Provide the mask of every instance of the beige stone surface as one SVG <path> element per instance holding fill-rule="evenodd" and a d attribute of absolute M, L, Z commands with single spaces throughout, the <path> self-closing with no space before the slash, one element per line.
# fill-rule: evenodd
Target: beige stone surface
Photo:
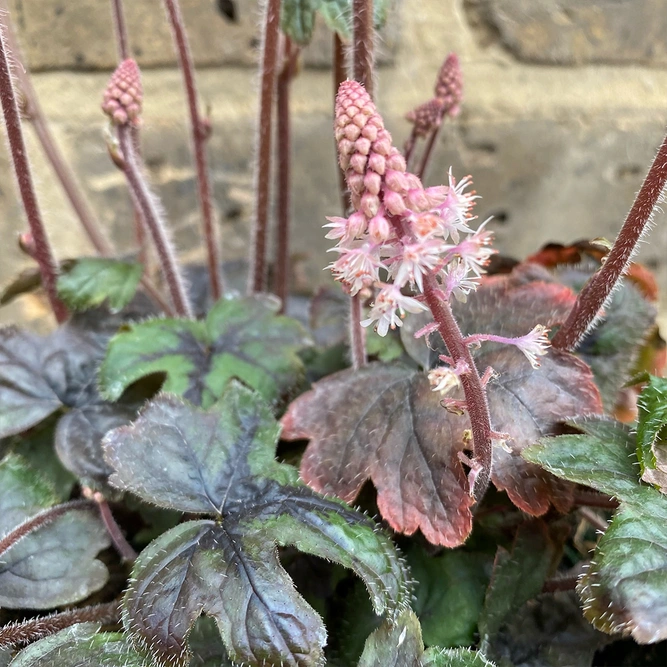
<path fill-rule="evenodd" d="M 430 95 L 441 59 L 452 49 L 460 53 L 465 79 L 463 114 L 445 127 L 426 182 L 441 183 L 450 164 L 457 175 L 472 174 L 481 199 L 477 209 L 481 219 L 494 213 L 500 250 L 522 258 L 549 241 L 570 242 L 584 237 L 615 237 L 664 131 L 667 119 L 667 71 L 658 67 L 618 66 L 547 67 L 520 62 L 498 41 L 483 45 L 461 0 L 404 0 L 400 9 L 398 47 L 393 67 L 381 68 L 378 77 L 378 103 L 399 146 L 410 130 L 402 115 Z M 322 268 L 331 260 L 321 227 L 325 216 L 338 214 L 335 161 L 331 131 L 331 80 L 329 71 L 305 69 L 294 84 L 294 175 L 293 214 L 295 277 L 297 287 L 310 288 L 330 279 Z M 257 103 L 255 74 L 246 67 L 205 68 L 198 73 L 201 100 L 211 106 L 214 133 L 208 146 L 225 258 L 245 256 L 252 209 L 252 161 Z M 38 74 L 34 81 L 60 144 L 73 165 L 89 199 L 122 250 L 132 246 L 131 216 L 123 178 L 108 160 L 103 138 L 104 124 L 98 105 L 106 74 L 62 71 Z M 198 216 L 179 71 L 167 68 L 144 71 L 146 103 L 143 139 L 150 178 L 163 200 L 183 257 L 198 256 Z M 30 147 L 48 228 L 60 256 L 66 257 L 88 248 L 77 223 L 31 138 Z M 0 228 L 4 241 L 0 280 L 6 280 L 24 261 L 12 244 L 23 223 L 10 183 L 5 154 L 0 150 Z M 667 295 L 667 216 L 660 214 L 638 257 L 654 268 Z M 0 321 L 8 321 L 18 311 L 0 310 Z"/>
<path fill-rule="evenodd" d="M 14 22 L 20 34 L 26 60 L 33 71 L 68 69 L 73 70 L 109 70 L 115 67 L 117 59 L 110 0 L 8 0 Z M 215 0 L 179 0 L 189 37 L 192 54 L 198 67 L 255 65 L 258 57 L 261 13 L 258 2 L 247 0 L 236 1 L 236 21 L 230 21 L 219 11 Z M 142 68 L 172 66 L 176 64 L 170 29 L 163 6 L 163 0 L 126 0 L 124 5 L 131 50 Z M 306 65 L 322 66 L 330 61 L 331 45 L 330 33 L 321 20 L 316 22 L 315 35 L 304 56 Z M 388 62 L 396 45 L 397 31 L 393 18 L 383 32 L 382 59 Z"/>

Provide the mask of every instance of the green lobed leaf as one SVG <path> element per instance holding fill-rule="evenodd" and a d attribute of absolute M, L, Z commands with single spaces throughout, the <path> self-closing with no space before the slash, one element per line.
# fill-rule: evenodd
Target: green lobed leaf
<path fill-rule="evenodd" d="M 578 436 L 562 436 L 546 440 L 526 451 L 525 456 L 556 474 L 575 482 L 585 484 L 618 498 L 622 504 L 598 544 L 589 569 L 579 583 L 578 589 L 584 605 L 584 614 L 597 628 L 605 632 L 629 634 L 639 643 L 651 643 L 667 639 L 667 498 L 658 491 L 641 483 L 638 478 L 636 444 L 627 426 L 611 421 L 582 421 L 574 424 L 585 433 Z"/>
<path fill-rule="evenodd" d="M 642 391 L 638 399 L 637 452 L 641 473 L 644 480 L 657 486 L 662 489 L 667 486 L 667 379 L 654 376 L 650 376 L 648 384 Z"/>
<path fill-rule="evenodd" d="M 0 330 L 0 438 L 17 434 L 37 424 L 60 408 L 63 404 L 61 398 L 43 373 L 44 356 L 42 355 L 44 343 L 37 335 L 11 327 Z"/>
<path fill-rule="evenodd" d="M 466 649 L 442 649 L 435 646 L 424 651 L 419 621 L 413 610 L 406 610 L 393 622 L 386 621 L 368 637 L 358 667 L 495 667 L 479 652 Z"/>
<path fill-rule="evenodd" d="M 318 9 L 329 28 L 340 35 L 342 39 L 347 41 L 351 39 L 352 35 L 352 0 L 320 0 Z M 385 24 L 391 0 L 374 0 L 373 6 L 374 12 L 374 23 L 375 29 L 381 29 Z"/>
<path fill-rule="evenodd" d="M 207 408 L 219 398 L 230 379 L 237 378 L 260 393 L 268 400 L 274 400 L 296 383 L 303 374 L 303 365 L 296 352 L 309 344 L 307 334 L 299 323 L 287 317 L 278 315 L 279 301 L 267 295 L 257 295 L 252 297 L 220 300 L 210 311 L 205 321 L 166 319 L 152 320 L 130 326 L 129 330 L 120 333 L 111 340 L 105 360 L 100 370 L 99 380 L 103 397 L 116 401 L 128 386 L 140 378 L 153 373 L 166 373 L 166 379 L 163 390 L 183 396 L 192 402 Z"/>
<path fill-rule="evenodd" d="M 643 487 L 636 490 L 630 502 L 622 503 L 596 548 L 590 567 L 579 583 L 578 590 L 584 606 L 584 615 L 600 630 L 610 633 L 630 634 L 638 643 L 652 643 L 667 639 L 667 498 L 654 489 Z"/>
<path fill-rule="evenodd" d="M 108 578 L 107 568 L 95 556 L 110 545 L 110 539 L 97 513 L 88 508 L 73 509 L 31 532 L 13 545 L 0 555 L 0 607 L 15 609 L 49 609 L 53 607 L 78 602 L 104 586 Z"/>
<path fill-rule="evenodd" d="M 469 646 L 474 643 L 478 619 L 484 604 L 484 598 L 492 565 L 490 557 L 484 554 L 467 552 L 460 550 L 447 551 L 437 556 L 429 556 L 425 551 L 414 546 L 406 555 L 412 576 L 416 580 L 414 608 L 419 618 L 425 643 L 430 646 L 434 645 L 445 647 Z"/>
<path fill-rule="evenodd" d="M 386 621 L 370 635 L 366 641 L 363 653 L 357 667 L 420 667 L 422 655 L 424 651 L 419 621 L 413 610 L 405 610 L 394 622 Z"/>
<path fill-rule="evenodd" d="M 276 545 L 291 546 L 351 568 L 365 583 L 377 612 L 392 616 L 407 604 L 409 594 L 405 569 L 390 540 L 367 517 L 346 507 L 342 502 L 322 497 L 300 483 L 295 469 L 274 459 L 279 430 L 270 410 L 257 393 L 233 381 L 215 406 L 204 412 L 177 397 L 162 395 L 153 401 L 132 426 L 115 430 L 105 439 L 105 456 L 115 471 L 110 483 L 153 502 L 184 511 L 215 515 L 216 521 L 194 521 L 174 527 L 151 544 L 139 555 L 125 600 L 124 624 L 128 633 L 164 657 L 185 665 L 187 632 L 202 612 L 215 618 L 231 660 L 256 665 L 279 663 L 304 666 L 320 664 L 326 633 L 321 620 L 296 591 L 277 558 Z M 160 456 L 156 458 L 153 446 L 160 442 Z"/>
<path fill-rule="evenodd" d="M 0 537 L 4 536 L 25 520 L 44 509 L 56 503 L 58 499 L 53 488 L 36 473 L 35 469 L 22 458 L 15 454 L 9 454 L 0 461 Z"/>
<path fill-rule="evenodd" d="M 479 619 L 480 648 L 486 655 L 491 642 L 504 623 L 510 620 L 516 611 L 526 602 L 539 594 L 552 564 L 556 548 L 548 532 L 546 525 L 540 521 L 535 520 L 522 524 L 517 531 L 511 554 L 501 547 L 497 551 L 491 579 Z"/>
<path fill-rule="evenodd" d="M 98 257 L 76 259 L 58 278 L 57 285 L 58 294 L 68 307 L 74 310 L 84 310 L 101 305 L 106 300 L 112 313 L 121 311 L 134 297 L 143 272 L 143 267 L 140 263 Z"/>
<path fill-rule="evenodd" d="M 312 37 L 315 21 L 315 13 L 322 0 L 282 0 L 281 5 L 281 29 L 284 33 L 298 44 L 304 46 L 308 44 Z"/>
<path fill-rule="evenodd" d="M 154 667 L 153 661 L 135 648 L 119 633 L 98 633 L 100 625 L 95 623 L 83 623 L 75 625 L 30 645 L 18 653 L 10 663 L 10 667 Z"/>
<path fill-rule="evenodd" d="M 635 450 L 635 440 L 628 426 L 615 421 L 598 418 L 590 418 L 568 421 L 570 425 L 584 431 L 581 435 L 566 435 L 544 439 L 538 444 L 525 449 L 522 453 L 523 458 L 545 468 L 558 477 L 589 486 L 609 495 L 619 498 L 631 498 L 639 489 Z"/>

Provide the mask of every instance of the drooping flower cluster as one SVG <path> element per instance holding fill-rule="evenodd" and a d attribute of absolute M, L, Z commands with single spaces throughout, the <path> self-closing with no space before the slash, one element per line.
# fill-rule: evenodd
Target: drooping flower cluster
<path fill-rule="evenodd" d="M 450 171 L 447 185 L 425 188 L 415 175 L 407 171 L 404 158 L 394 146 L 382 119 L 362 85 L 353 81 L 345 81 L 340 86 L 335 109 L 335 136 L 338 147 L 340 165 L 345 174 L 354 211 L 348 218 L 329 217 L 327 238 L 336 240 L 338 245 L 330 250 L 340 255 L 329 267 L 351 295 L 370 289 L 378 289 L 368 318 L 362 322 L 363 327 L 374 324 L 378 333 L 384 336 L 390 329 L 401 325 L 406 312 L 415 313 L 428 310 L 420 296 L 426 275 L 436 277 L 440 297 L 445 300 L 453 298 L 464 301 L 469 293 L 475 290 L 494 250 L 490 246 L 493 236 L 484 223 L 476 230 L 471 229 L 472 211 L 477 195 L 470 189 L 472 179 L 468 176 L 457 182 Z M 532 363 L 544 352 L 547 338 L 543 328 L 519 339 L 502 339 L 521 348 Z M 440 390 L 453 384 L 443 377 L 435 383 Z M 532 338 L 539 338 L 537 346 L 531 344 Z"/>

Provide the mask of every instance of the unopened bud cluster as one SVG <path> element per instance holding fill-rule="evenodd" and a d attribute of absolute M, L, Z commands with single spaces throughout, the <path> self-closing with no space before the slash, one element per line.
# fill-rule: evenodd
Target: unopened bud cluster
<path fill-rule="evenodd" d="M 418 137 L 425 137 L 440 125 L 446 115 L 454 117 L 459 113 L 463 89 L 462 76 L 458 56 L 452 52 L 447 58 L 441 67 L 436 82 L 433 98 L 415 108 L 406 115 L 406 119 L 414 125 L 414 135 Z"/>
<path fill-rule="evenodd" d="M 104 92 L 102 109 L 112 120 L 115 125 L 123 125 L 127 124 L 138 125 L 141 111 L 143 96 L 140 73 L 137 63 L 132 58 L 122 61 L 112 75 Z"/>
<path fill-rule="evenodd" d="M 346 81 L 340 85 L 335 108 L 335 131 L 340 165 L 345 174 L 354 210 L 348 218 L 329 217 L 327 238 L 338 240 L 333 250 L 340 257 L 328 267 L 351 295 L 366 289 L 378 289 L 368 318 L 361 323 L 364 327 L 375 323 L 377 332 L 384 337 L 391 328 L 401 326 L 404 313 L 428 310 L 422 299 L 425 275 L 434 275 L 437 279 L 439 296 L 445 300 L 456 298 L 463 301 L 476 287 L 494 250 L 489 247 L 493 237 L 483 223 L 476 231 L 468 227 L 473 217 L 471 212 L 477 197 L 474 191 L 467 191 L 472 182 L 468 176 L 457 183 L 450 172 L 448 185 L 425 188 L 418 177 L 407 171 L 404 158 L 395 147 L 379 113 L 362 85 L 354 81 Z"/>

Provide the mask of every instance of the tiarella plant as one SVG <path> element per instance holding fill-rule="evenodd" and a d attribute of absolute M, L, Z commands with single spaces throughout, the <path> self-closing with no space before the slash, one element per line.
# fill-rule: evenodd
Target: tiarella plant
<path fill-rule="evenodd" d="M 647 270 L 630 260 L 663 193 L 667 172 L 667 143 L 662 144 L 616 241 L 550 245 L 521 262 L 496 254 L 491 221 L 477 221 L 472 178 L 449 171 L 424 184 L 442 125 L 459 114 L 464 79 L 455 53 L 444 59 L 431 97 L 405 116 L 412 125 L 403 153 L 395 146 L 374 100 L 374 31 L 385 23 L 386 0 L 267 0 L 264 4 L 252 246 L 243 276 L 221 263 L 206 153 L 212 123 L 201 114 L 186 30 L 177 0 L 163 0 L 185 85 L 206 266 L 181 265 L 171 240 L 167 215 L 147 177 L 141 150 L 142 74 L 132 54 L 121 0 L 111 0 L 119 63 L 101 97 L 109 121 L 108 150 L 133 199 L 137 253 L 117 258 L 49 133 L 5 11 L 0 14 L 0 95 L 12 163 L 28 226 L 18 245 L 36 263 L 2 291 L 1 304 L 41 287 L 59 326 L 43 336 L 14 326 L 0 330 L 0 667 L 159 667 L 164 666 L 503 667 L 515 665 L 662 665 L 667 633 L 667 395 L 664 344 L 656 329 L 656 282 Z M 330 268 L 337 282 L 306 299 L 289 295 L 290 87 L 318 16 L 333 31 L 333 134 L 339 155 L 341 211 L 331 211 L 323 233 L 335 243 Z M 21 89 L 24 120 L 31 124 L 98 256 L 57 261 L 51 250 L 27 160 L 15 83 Z M 219 7 L 232 18 L 236 5 L 227 1 Z"/>

